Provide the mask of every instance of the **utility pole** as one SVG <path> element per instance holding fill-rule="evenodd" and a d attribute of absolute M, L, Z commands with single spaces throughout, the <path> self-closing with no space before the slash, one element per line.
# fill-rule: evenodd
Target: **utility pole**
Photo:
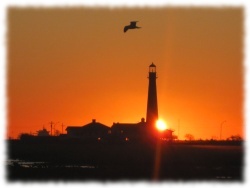
<path fill-rule="evenodd" d="M 52 135 L 52 131 L 53 123 L 55 123 L 51 121 L 50 123 L 49 121 L 51 128 L 51 137 Z"/>

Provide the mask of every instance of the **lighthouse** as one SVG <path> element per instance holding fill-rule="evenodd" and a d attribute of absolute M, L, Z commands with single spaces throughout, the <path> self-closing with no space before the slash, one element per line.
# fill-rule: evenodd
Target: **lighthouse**
<path fill-rule="evenodd" d="M 157 78 L 156 73 L 156 66 L 152 63 L 149 67 L 149 73 L 148 77 L 149 81 L 148 90 L 147 110 L 146 119 L 146 124 L 150 131 L 156 130 L 155 129 L 156 122 L 158 119 L 158 111 L 157 96 L 156 79 Z"/>

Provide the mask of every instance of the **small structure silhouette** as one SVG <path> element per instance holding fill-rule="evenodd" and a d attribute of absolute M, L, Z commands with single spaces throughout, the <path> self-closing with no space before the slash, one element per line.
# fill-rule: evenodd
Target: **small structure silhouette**
<path fill-rule="evenodd" d="M 93 119 L 91 123 L 85 125 L 80 127 L 74 126 L 69 126 L 66 128 L 67 134 L 68 137 L 75 138 L 80 138 L 92 140 L 99 140 L 107 137 L 110 131 L 110 127 L 107 126 L 98 122 L 97 123 L 95 119 Z"/>
<path fill-rule="evenodd" d="M 49 131 L 47 131 L 44 127 L 42 130 L 38 130 L 37 132 L 37 136 L 51 136 L 49 135 Z"/>
<path fill-rule="evenodd" d="M 111 131 L 112 137 L 120 140 L 131 141 L 140 140 L 145 136 L 144 131 L 145 131 L 145 127 L 146 123 L 144 117 L 143 119 L 142 117 L 141 122 L 137 123 L 113 123 L 112 128 L 111 126 Z"/>
<path fill-rule="evenodd" d="M 129 29 L 137 29 L 142 28 L 137 26 L 136 27 L 136 23 L 139 21 L 132 21 L 131 20 L 130 25 L 125 26 L 124 29 L 124 33 Z"/>

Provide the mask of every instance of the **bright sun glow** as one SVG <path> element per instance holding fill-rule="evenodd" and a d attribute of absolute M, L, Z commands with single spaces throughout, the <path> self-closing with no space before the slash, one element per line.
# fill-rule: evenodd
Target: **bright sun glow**
<path fill-rule="evenodd" d="M 160 131 L 163 131 L 167 129 L 167 127 L 166 123 L 162 120 L 158 119 L 160 120 L 157 120 L 156 124 L 156 128 Z"/>

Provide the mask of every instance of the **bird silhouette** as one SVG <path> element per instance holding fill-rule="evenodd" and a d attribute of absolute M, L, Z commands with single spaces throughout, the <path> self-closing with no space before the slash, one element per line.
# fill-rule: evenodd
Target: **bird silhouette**
<path fill-rule="evenodd" d="M 129 29 L 137 29 L 142 28 L 137 26 L 136 27 L 136 23 L 139 21 L 132 21 L 131 20 L 130 25 L 125 26 L 124 29 L 124 33 Z"/>

